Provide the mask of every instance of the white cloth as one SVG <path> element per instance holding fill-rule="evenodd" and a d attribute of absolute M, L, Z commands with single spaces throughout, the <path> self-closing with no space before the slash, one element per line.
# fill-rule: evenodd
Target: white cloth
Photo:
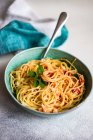
<path fill-rule="evenodd" d="M 50 37 L 51 37 L 53 32 L 56 25 L 56 20 L 51 18 L 42 19 L 41 17 L 37 15 L 31 7 L 32 6 L 29 6 L 27 2 L 25 1 L 27 0 L 16 0 L 9 8 L 6 13 L 5 18 L 5 19 L 0 21 L 1 22 L 0 27 L 1 28 L 3 27 L 11 21 L 15 19 L 16 19 L 27 22 L 31 23 L 36 29 Z M 60 33 L 59 31 L 58 36 Z M 22 7 L 21 5 L 22 3 Z"/>

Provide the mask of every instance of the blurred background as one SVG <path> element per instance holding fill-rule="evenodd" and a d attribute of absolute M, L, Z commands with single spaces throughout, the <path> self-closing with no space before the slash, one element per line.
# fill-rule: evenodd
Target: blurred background
<path fill-rule="evenodd" d="M 52 16 L 53 17 L 57 17 L 61 11 L 67 11 L 69 13 L 70 11 L 71 15 L 76 15 L 80 13 L 81 11 L 81 15 L 84 15 L 84 11 L 86 13 L 86 17 L 89 13 L 88 14 L 87 9 L 90 13 L 90 16 L 93 12 L 93 0 L 83 0 L 85 1 L 81 0 L 45 0 L 47 1 L 41 0 L 24 0 L 32 7 L 33 7 L 34 10 L 43 17 Z M 3 14 L 4 10 L 13 2 L 15 1 L 13 0 L 0 0 L 0 15 Z M 21 2 L 20 4 L 22 4 Z M 74 13 L 73 11 L 74 9 Z"/>

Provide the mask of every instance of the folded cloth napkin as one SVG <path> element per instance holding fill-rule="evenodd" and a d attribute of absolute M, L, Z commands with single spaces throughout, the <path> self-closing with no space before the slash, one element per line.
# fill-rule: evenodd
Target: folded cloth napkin
<path fill-rule="evenodd" d="M 47 46 L 49 42 L 49 37 L 43 33 L 38 31 L 38 30 L 34 28 L 31 24 L 24 22 L 16 20 L 15 20 L 11 22 L 0 30 L 0 55 L 16 51 L 26 49 L 33 47 L 43 46 Z M 67 38 L 68 36 L 68 32 L 66 27 L 65 26 L 61 29 L 61 33 L 60 36 L 57 37 L 54 42 L 52 46 L 50 46 L 54 48 L 59 46 L 64 43 L 64 42 Z"/>

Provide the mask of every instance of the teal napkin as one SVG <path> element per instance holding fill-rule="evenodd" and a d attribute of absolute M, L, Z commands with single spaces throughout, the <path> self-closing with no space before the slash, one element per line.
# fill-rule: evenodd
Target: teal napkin
<path fill-rule="evenodd" d="M 40 32 L 31 25 L 31 24 L 20 21 L 15 20 L 11 22 L 0 30 L 0 55 L 1 55 L 13 52 L 20 50 L 22 50 L 34 47 L 43 46 L 47 46 L 49 42 L 49 37 L 44 34 L 45 33 Z M 51 47 L 55 48 L 56 47 L 60 46 L 61 45 L 65 42 L 68 37 L 68 31 L 66 27 L 64 26 L 61 30 L 61 35 L 57 37 L 54 41 L 53 45 Z"/>

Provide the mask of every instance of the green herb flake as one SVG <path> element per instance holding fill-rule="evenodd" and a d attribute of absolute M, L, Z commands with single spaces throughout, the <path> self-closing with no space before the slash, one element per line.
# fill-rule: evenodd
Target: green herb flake
<path fill-rule="evenodd" d="M 44 72 L 44 67 L 43 69 L 42 65 L 39 64 L 37 70 L 37 74 L 40 75 Z"/>
<path fill-rule="evenodd" d="M 36 75 L 36 73 L 35 72 L 31 70 L 32 71 L 28 71 L 27 75 L 31 77 L 35 77 Z"/>
<path fill-rule="evenodd" d="M 34 87 L 36 87 L 40 84 L 39 83 L 38 79 L 35 79 L 34 82 Z"/>
<path fill-rule="evenodd" d="M 42 89 L 43 88 L 47 85 L 46 84 L 41 78 L 39 81 L 39 84 Z"/>
<path fill-rule="evenodd" d="M 34 78 L 33 86 L 35 87 L 40 86 L 42 88 L 44 88 L 46 84 L 43 80 L 42 81 L 41 75 L 44 71 L 44 67 L 43 69 L 42 65 L 39 64 L 36 72 L 32 71 L 28 71 L 27 75 Z"/>

